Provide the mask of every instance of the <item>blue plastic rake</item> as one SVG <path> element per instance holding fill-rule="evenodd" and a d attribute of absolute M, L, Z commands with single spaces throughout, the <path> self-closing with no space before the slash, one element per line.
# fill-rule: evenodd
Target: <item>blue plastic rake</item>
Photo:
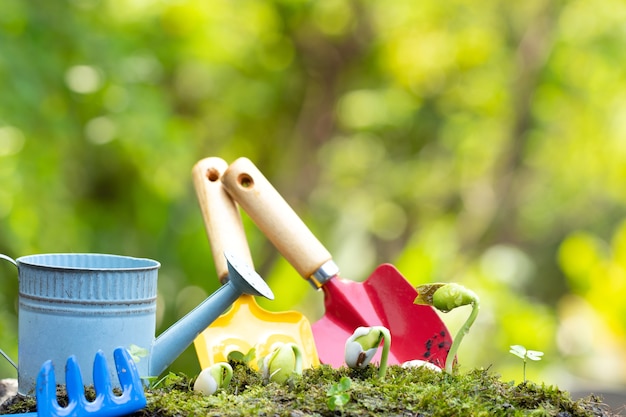
<path fill-rule="evenodd" d="M 132 413 L 146 407 L 146 401 L 141 380 L 135 364 L 126 349 L 121 347 L 114 350 L 114 357 L 116 368 L 122 391 L 122 395 L 117 395 L 113 392 L 106 359 L 102 350 L 96 353 L 93 370 L 93 378 L 96 397 L 93 401 L 86 400 L 82 377 L 75 355 L 68 357 L 66 364 L 66 388 L 68 399 L 68 404 L 65 408 L 59 405 L 56 394 L 56 381 L 52 361 L 48 360 L 42 366 L 38 374 L 36 390 L 37 412 L 19 414 L 19 416 L 37 417 L 116 417 Z"/>

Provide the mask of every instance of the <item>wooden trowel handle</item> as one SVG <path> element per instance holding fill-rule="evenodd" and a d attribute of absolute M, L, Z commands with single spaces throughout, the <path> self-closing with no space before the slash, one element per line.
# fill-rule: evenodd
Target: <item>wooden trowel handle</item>
<path fill-rule="evenodd" d="M 192 171 L 193 179 L 206 230 L 211 247 L 213 257 L 219 280 L 223 285 L 228 279 L 228 268 L 224 254 L 225 250 L 234 253 L 241 261 L 246 263 L 253 269 L 253 264 L 244 229 L 238 207 L 224 188 L 220 180 L 228 166 L 227 162 L 217 157 L 208 157 L 197 162 Z"/>
<path fill-rule="evenodd" d="M 247 213 L 260 229 L 299 273 L 303 277 L 311 282 L 315 288 L 320 288 L 324 283 L 338 272 L 330 254 L 268 180 L 248 158 L 239 158 L 230 165 L 222 177 L 222 181 L 226 189 Z"/>

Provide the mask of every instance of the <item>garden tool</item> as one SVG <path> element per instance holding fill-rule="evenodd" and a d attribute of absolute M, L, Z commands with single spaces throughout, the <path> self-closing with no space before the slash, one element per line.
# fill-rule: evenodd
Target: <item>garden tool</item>
<path fill-rule="evenodd" d="M 268 311 L 260 307 L 252 295 L 242 295 L 233 304 L 230 310 L 219 317 L 196 338 L 194 343 L 201 367 L 204 369 L 216 363 L 227 361 L 230 353 L 236 351 L 246 355 L 252 348 L 256 349 L 256 356 L 261 357 L 271 353 L 276 343 L 296 343 L 303 351 L 303 367 L 308 368 L 319 365 L 319 361 L 310 323 L 301 313 L 294 311 L 276 313 Z M 228 166 L 222 158 L 210 157 L 200 161 L 193 167 L 193 177 L 219 280 L 223 285 L 228 279 L 228 269 L 223 256 L 224 250 L 234 253 L 244 262 L 253 265 L 238 207 L 221 185 L 221 176 Z M 256 360 L 249 365 L 256 366 Z"/>
<path fill-rule="evenodd" d="M 321 362 L 338 368 L 344 362 L 344 343 L 358 326 L 385 326 L 391 332 L 391 348 L 388 359 L 389 364 L 400 364 L 410 360 L 421 359 L 443 367 L 452 341 L 449 332 L 435 311 L 429 306 L 413 304 L 418 293 L 395 267 L 389 264 L 382 264 L 363 282 L 356 282 L 339 278 L 339 271 L 330 254 L 288 204 L 250 160 L 241 157 L 227 169 L 222 178 L 225 188 L 290 263 L 316 289 L 323 291 L 325 300 L 325 315 L 311 326 Z"/>
<path fill-rule="evenodd" d="M 38 374 L 36 388 L 37 412 L 18 414 L 18 416 L 39 417 L 112 417 L 121 416 L 133 413 L 145 407 L 146 401 L 141 380 L 137 369 L 127 350 L 121 347 L 114 350 L 114 358 L 122 392 L 120 396 L 113 392 L 106 359 L 102 351 L 96 352 L 93 368 L 93 379 L 96 398 L 92 401 L 85 399 L 83 381 L 77 359 L 72 355 L 67 359 L 65 372 L 66 388 L 68 399 L 68 404 L 65 408 L 60 406 L 57 399 L 57 390 L 54 366 L 51 360 L 44 362 Z"/>
<path fill-rule="evenodd" d="M 72 355 L 76 356 L 79 364 L 85 369 L 99 349 L 112 352 L 117 346 L 123 346 L 135 352 L 138 359 L 136 365 L 141 377 L 155 377 L 162 373 L 194 340 L 197 336 L 243 294 L 260 295 L 273 300 L 273 292 L 258 274 L 231 254 L 225 254 L 230 279 L 190 312 L 155 338 L 155 329 L 158 261 L 148 259 L 102 254 L 70 254 L 30 255 L 13 260 L 3 256 L 17 266 L 19 279 L 18 350 L 18 393 L 25 395 L 34 395 L 39 367 L 48 359 L 58 363 Z M 85 378 L 88 386 L 92 383 L 90 375 Z M 109 369 L 110 376 L 114 378 L 115 370 Z"/>

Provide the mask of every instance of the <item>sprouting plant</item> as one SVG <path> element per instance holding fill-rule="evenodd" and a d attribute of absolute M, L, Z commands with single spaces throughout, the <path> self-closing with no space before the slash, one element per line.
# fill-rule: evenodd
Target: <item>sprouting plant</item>
<path fill-rule="evenodd" d="M 429 305 L 434 307 L 443 312 L 448 312 L 457 307 L 468 305 L 472 305 L 472 310 L 469 317 L 459 330 L 456 335 L 451 346 L 446 359 L 445 369 L 447 373 L 451 374 L 453 369 L 453 362 L 463 337 L 468 333 L 471 326 L 477 317 L 480 307 L 479 297 L 472 291 L 458 284 L 452 283 L 435 283 L 433 284 L 428 284 L 417 287 L 418 295 L 414 301 L 415 304 Z"/>
<path fill-rule="evenodd" d="M 128 349 L 127 349 L 132 359 L 135 363 L 138 363 L 142 358 L 147 357 L 150 353 L 148 349 L 140 347 L 140 346 L 133 344 L 131 344 Z"/>
<path fill-rule="evenodd" d="M 259 360 L 259 367 L 265 381 L 267 382 L 271 381 L 279 383 L 285 383 L 291 377 L 295 375 L 302 375 L 303 369 L 303 365 L 302 352 L 298 345 L 291 343 L 280 343 L 271 353 Z"/>
<path fill-rule="evenodd" d="M 151 390 L 157 388 L 163 384 L 168 385 L 171 381 L 176 380 L 180 378 L 180 376 L 170 371 L 170 372 L 159 379 L 158 376 L 154 376 L 140 377 L 145 383 L 144 385 L 148 386 Z"/>
<path fill-rule="evenodd" d="M 540 361 L 545 352 L 533 350 L 527 350 L 524 346 L 520 345 L 512 345 L 509 352 L 523 360 L 523 382 L 526 382 L 526 363 L 528 359 L 535 361 Z"/>
<path fill-rule="evenodd" d="M 133 362 L 138 363 L 143 359 L 141 358 L 147 357 L 151 352 L 147 349 L 131 343 L 127 350 L 130 355 Z M 158 376 L 141 376 L 140 378 L 144 381 L 147 386 L 154 387 L 162 382 L 162 379 L 158 381 Z"/>
<path fill-rule="evenodd" d="M 353 335 L 348 338 L 345 345 L 345 361 L 348 366 L 352 368 L 363 368 L 368 365 L 383 341 L 383 347 L 379 367 L 379 377 L 381 380 L 385 378 L 387 367 L 387 363 L 391 340 L 390 333 L 388 329 L 382 326 L 373 326 L 371 327 L 359 327 L 354 331 Z"/>
<path fill-rule="evenodd" d="M 256 357 L 256 348 L 252 347 L 245 355 L 242 352 L 238 351 L 233 351 L 228 354 L 228 359 L 244 363 L 244 364 L 248 364 L 252 362 Z"/>
<path fill-rule="evenodd" d="M 328 408 L 332 411 L 338 410 L 341 411 L 346 404 L 350 401 L 350 394 L 346 391 L 348 391 L 351 385 L 351 378 L 343 376 L 339 382 L 330 386 L 326 393 L 327 398 L 327 402 Z"/>
<path fill-rule="evenodd" d="M 220 389 L 227 387 L 231 380 L 233 375 L 233 368 L 226 362 L 219 362 L 201 371 L 196 380 L 193 387 L 194 391 L 200 392 L 206 395 L 212 395 Z"/>

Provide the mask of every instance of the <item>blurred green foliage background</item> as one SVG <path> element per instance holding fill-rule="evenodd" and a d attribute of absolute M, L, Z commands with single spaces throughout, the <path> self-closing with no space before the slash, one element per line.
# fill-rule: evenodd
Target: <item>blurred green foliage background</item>
<path fill-rule="evenodd" d="M 528 378 L 564 386 L 588 380 L 615 386 L 626 384 L 626 53 L 626 4 L 619 0 L 439 1 L 278 0 L 200 1 L 97 0 L 35 1 L 3 0 L 0 25 L 0 252 L 12 256 L 54 252 L 101 252 L 153 258 L 163 263 L 159 275 L 159 332 L 219 287 L 189 172 L 197 160 L 215 155 L 230 161 L 245 155 L 258 165 L 333 254 L 345 277 L 364 280 L 379 262 L 393 262 L 414 285 L 436 281 L 455 281 L 474 289 L 482 298 L 482 312 L 458 355 L 462 367 L 490 367 L 505 378 L 521 380 L 521 362 L 507 352 L 512 343 L 546 352 L 544 361 L 528 365 Z M 257 270 L 268 279 L 277 299 L 262 305 L 272 310 L 300 309 L 313 321 L 323 314 L 322 294 L 313 292 L 246 217 L 245 222 Z M 17 278 L 14 266 L 0 262 L 0 348 L 17 357 Z M 193 375 L 200 369 L 192 346 L 171 367 Z M 442 316 L 454 333 L 468 311 L 454 312 Z M 14 369 L 1 361 L 0 377 L 15 377 Z"/>

